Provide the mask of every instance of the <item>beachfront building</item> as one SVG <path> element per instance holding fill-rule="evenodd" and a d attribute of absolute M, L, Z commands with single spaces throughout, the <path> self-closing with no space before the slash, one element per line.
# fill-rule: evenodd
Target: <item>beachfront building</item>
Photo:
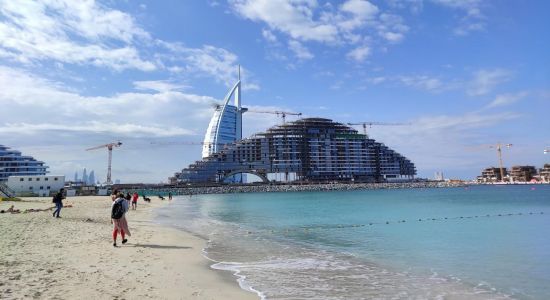
<path fill-rule="evenodd" d="M 239 79 L 225 97 L 221 105 L 216 105 L 214 113 L 211 119 L 204 138 L 202 153 L 202 157 L 205 158 L 217 152 L 225 145 L 236 141 L 242 139 L 242 114 L 248 110 L 241 107 L 241 82 L 239 77 Z M 234 96 L 234 105 L 228 104 L 232 96 Z"/>
<path fill-rule="evenodd" d="M 544 164 L 543 168 L 539 169 L 539 175 L 542 181 L 545 182 L 550 183 L 550 164 Z"/>
<path fill-rule="evenodd" d="M 65 183 L 65 176 L 61 175 L 37 175 L 33 176 L 28 175 L 24 176 L 10 176 L 5 184 L 15 193 L 16 196 L 36 196 L 43 197 L 52 195 L 57 192 L 64 187 Z"/>
<path fill-rule="evenodd" d="M 533 166 L 513 166 L 511 169 L 510 173 L 510 177 L 512 182 L 529 182 L 537 175 L 537 171 L 535 167 Z"/>
<path fill-rule="evenodd" d="M 494 167 L 490 167 L 483 170 L 481 175 L 477 177 L 477 181 L 480 183 L 489 183 L 498 182 L 502 181 L 501 173 L 500 172 L 500 168 Z M 506 168 L 503 168 L 503 173 L 505 177 L 506 177 L 508 173 Z"/>
<path fill-rule="evenodd" d="M 20 151 L 14 150 L 0 144 L 0 182 L 6 182 L 10 176 L 23 176 L 46 175 L 48 167 L 43 161 L 39 161 L 32 157 L 23 155 Z"/>
<path fill-rule="evenodd" d="M 329 182 L 378 182 L 403 179 L 412 179 L 416 173 L 415 166 L 411 161 L 384 145 L 359 133 L 355 129 L 328 119 L 320 118 L 306 118 L 270 128 L 265 132 L 256 134 L 252 137 L 236 141 L 219 147 L 216 151 L 175 174 L 173 181 L 181 184 L 230 182 L 232 177 L 244 174 L 254 174 L 264 182 L 273 181 Z"/>

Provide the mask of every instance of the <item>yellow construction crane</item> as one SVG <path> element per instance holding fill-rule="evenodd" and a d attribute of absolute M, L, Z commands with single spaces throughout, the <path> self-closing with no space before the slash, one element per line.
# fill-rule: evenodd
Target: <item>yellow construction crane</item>
<path fill-rule="evenodd" d="M 501 178 L 501 182 L 504 182 L 504 173 L 502 157 L 502 149 L 503 147 L 510 148 L 512 147 L 512 144 L 503 144 L 499 142 L 500 143 L 498 143 L 494 145 L 490 145 L 489 148 L 493 148 L 496 149 L 499 161 L 500 172 Z"/>
<path fill-rule="evenodd" d="M 289 115 L 300 116 L 303 114 L 301 113 L 290 112 L 280 111 L 270 111 L 252 110 L 248 110 L 248 112 L 255 113 L 260 113 L 275 114 L 278 116 L 282 117 L 283 124 L 287 123 L 286 122 L 286 116 Z"/>
<path fill-rule="evenodd" d="M 103 148 L 107 148 L 108 150 L 108 167 L 106 184 L 111 185 L 112 185 L 111 174 L 112 156 L 112 152 L 113 148 L 119 147 L 123 144 L 119 141 L 115 142 L 98 146 L 86 149 L 86 151 L 94 150 Z"/>
<path fill-rule="evenodd" d="M 364 135 L 368 138 L 367 130 L 367 126 L 372 127 L 373 125 L 376 126 L 394 126 L 411 125 L 411 123 L 394 123 L 380 122 L 376 122 L 372 121 L 374 122 L 363 122 L 351 123 L 347 123 L 347 125 L 354 126 L 360 125 L 363 127 L 363 131 Z"/>

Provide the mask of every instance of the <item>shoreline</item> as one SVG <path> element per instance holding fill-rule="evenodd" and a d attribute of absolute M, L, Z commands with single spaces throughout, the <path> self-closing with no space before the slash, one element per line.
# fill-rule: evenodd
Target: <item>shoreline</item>
<path fill-rule="evenodd" d="M 0 241 L 0 277 L 0 298 L 20 299 L 33 298 L 47 298 L 70 299 L 80 298 L 173 299 L 259 299 L 258 295 L 240 288 L 236 277 L 229 272 L 214 269 L 203 253 L 207 241 L 188 232 L 155 222 L 154 209 L 169 204 L 154 198 L 151 204 L 138 201 L 138 211 L 130 210 L 127 217 L 132 235 L 125 244 L 116 248 L 112 246 L 112 226 L 110 222 L 110 198 L 106 196 L 89 196 L 85 197 L 69 197 L 63 201 L 65 205 L 71 204 L 72 208 L 62 208 L 61 219 L 53 218 L 51 210 L 14 214 L 0 214 L 0 226 L 3 230 L 3 237 Z M 45 209 L 53 206 L 50 198 L 23 198 L 23 201 L 0 201 L 0 209 L 6 209 L 13 205 L 22 211 L 26 209 Z"/>
<path fill-rule="evenodd" d="M 119 188 L 120 191 L 138 190 L 140 194 L 144 192 L 148 195 L 162 194 L 165 195 L 170 192 L 174 195 L 189 195 L 212 194 L 245 193 L 268 193 L 275 192 L 279 193 L 290 192 L 306 192 L 329 191 L 369 190 L 390 189 L 430 188 L 446 188 L 465 187 L 471 185 L 466 183 L 448 182 L 401 182 L 397 183 L 340 183 L 318 184 L 289 184 L 267 185 L 232 185 L 193 187 L 152 188 L 145 188 L 142 186 L 124 186 Z"/>

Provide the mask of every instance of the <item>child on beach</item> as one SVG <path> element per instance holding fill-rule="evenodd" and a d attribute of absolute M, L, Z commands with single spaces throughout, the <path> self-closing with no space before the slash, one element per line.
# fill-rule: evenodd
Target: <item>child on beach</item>
<path fill-rule="evenodd" d="M 128 201 L 124 197 L 123 193 L 119 193 L 116 200 L 112 203 L 111 220 L 114 226 L 113 231 L 113 246 L 117 247 L 116 242 L 118 233 L 119 231 L 122 239 L 122 244 L 124 244 L 128 241 L 126 240 L 125 235 L 131 236 L 125 216 L 125 214 L 128 210 Z"/>
<path fill-rule="evenodd" d="M 137 209 L 137 201 L 139 197 L 138 193 L 136 192 L 134 192 L 132 196 L 132 209 L 135 210 Z"/>

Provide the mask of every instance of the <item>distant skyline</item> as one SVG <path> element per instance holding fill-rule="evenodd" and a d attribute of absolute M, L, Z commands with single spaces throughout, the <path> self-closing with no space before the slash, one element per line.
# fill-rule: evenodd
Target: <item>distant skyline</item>
<path fill-rule="evenodd" d="M 550 161 L 550 154 L 542 154 L 550 145 L 550 54 L 550 5 L 547 1 L 415 0 L 366 1 L 362 0 L 326 1 L 317 0 L 95 1 L 44 0 L 40 1 L 0 1 L 0 143 L 46 162 L 51 173 L 73 178 L 74 170 L 95 169 L 95 180 L 106 181 L 107 150 L 84 151 L 91 147 L 119 140 L 124 144 L 113 151 L 113 177 L 125 182 L 161 182 L 201 157 L 201 145 L 159 145 L 154 143 L 203 140 L 213 109 L 237 79 L 237 64 L 242 66 L 243 106 L 258 110 L 280 110 L 300 112 L 306 117 L 325 117 L 342 123 L 368 121 L 412 123 L 407 126 L 374 126 L 368 129 L 370 136 L 411 159 L 416 165 L 419 177 L 433 178 L 435 172 L 443 172 L 447 178 L 475 178 L 485 167 L 498 166 L 496 151 L 487 146 L 498 142 L 514 144 L 503 152 L 504 166 L 533 165 L 538 168 Z M 282 122 L 275 115 L 246 113 L 243 118 L 245 137 Z"/>

